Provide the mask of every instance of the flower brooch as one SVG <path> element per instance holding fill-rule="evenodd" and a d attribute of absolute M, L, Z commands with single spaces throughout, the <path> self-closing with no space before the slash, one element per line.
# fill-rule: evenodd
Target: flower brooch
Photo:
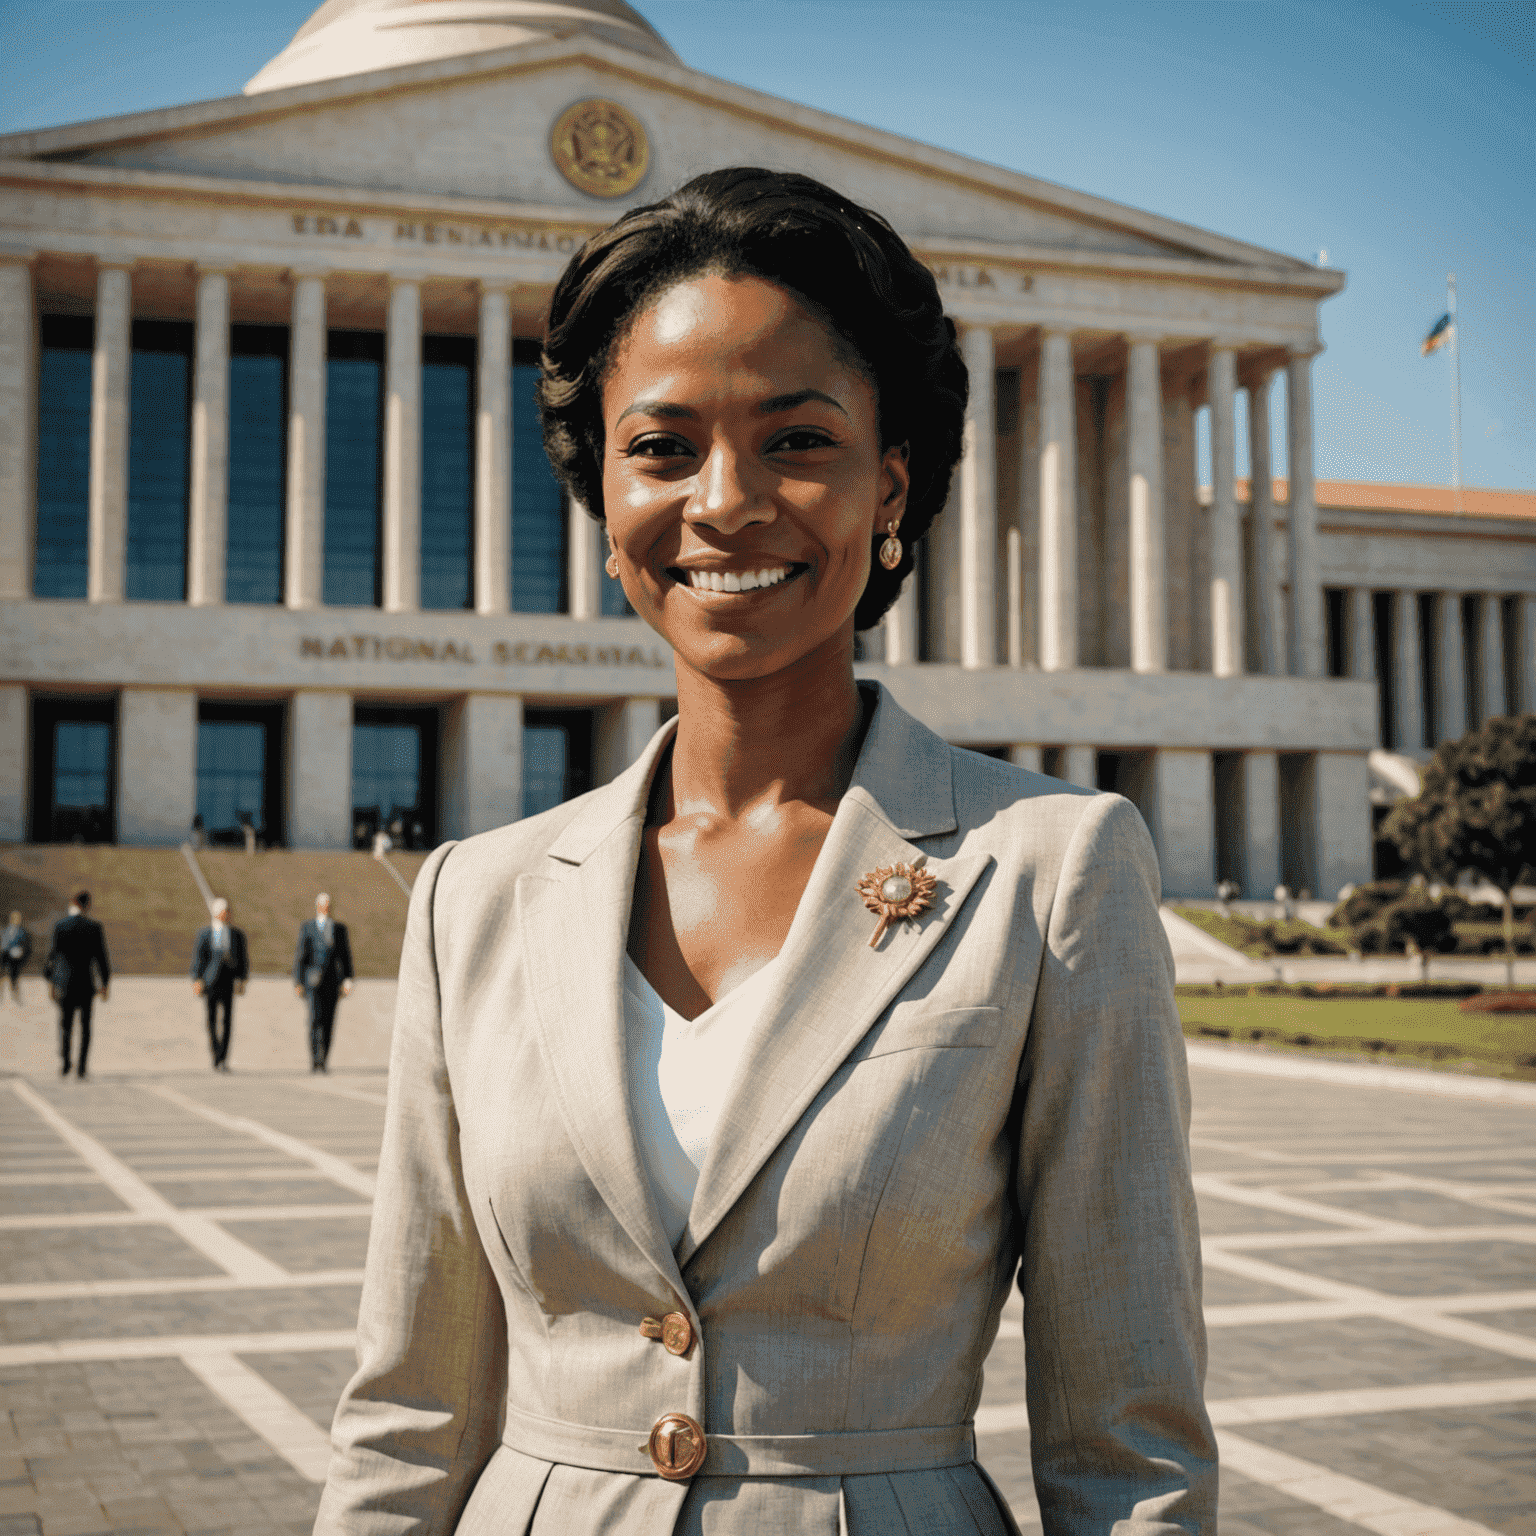
<path fill-rule="evenodd" d="M 924 869 L 928 857 L 922 854 L 912 864 L 898 863 L 891 866 L 881 866 L 860 878 L 856 889 L 869 910 L 878 915 L 879 921 L 870 942 L 870 947 L 876 947 L 892 922 L 914 918 L 930 907 L 937 884 L 936 877 Z"/>

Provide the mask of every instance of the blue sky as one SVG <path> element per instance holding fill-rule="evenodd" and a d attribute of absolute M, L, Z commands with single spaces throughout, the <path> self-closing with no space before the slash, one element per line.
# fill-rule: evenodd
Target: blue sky
<path fill-rule="evenodd" d="M 1531 0 L 1338 0 L 1324 5 L 1238 0 L 1173 5 L 1160 0 L 1073 0 L 1072 5 L 993 0 L 640 0 L 640 8 L 695 68 L 998 164 L 1296 255 L 1326 258 L 1350 274 L 1346 292 L 1326 303 L 1315 387 L 1317 473 L 1324 477 L 1445 484 L 1450 474 L 1448 356 L 1419 357 L 1418 342 L 1444 308 L 1445 273 L 1457 272 L 1461 314 L 1465 481 L 1474 485 L 1536 490 L 1536 4 Z M 313 8 L 309 0 L 0 0 L 0 130 L 34 127 L 233 93 L 284 44 Z"/>

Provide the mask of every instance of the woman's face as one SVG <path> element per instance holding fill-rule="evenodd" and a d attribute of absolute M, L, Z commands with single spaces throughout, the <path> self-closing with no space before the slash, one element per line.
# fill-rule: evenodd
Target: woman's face
<path fill-rule="evenodd" d="M 851 641 L 853 614 L 868 577 L 875 533 L 902 515 L 908 483 L 904 449 L 881 449 L 874 388 L 823 324 L 784 290 L 760 278 L 703 276 L 676 284 L 633 321 L 603 380 L 603 506 L 624 589 L 637 613 L 671 644 L 680 662 L 721 681 L 769 677 L 844 634 Z"/>

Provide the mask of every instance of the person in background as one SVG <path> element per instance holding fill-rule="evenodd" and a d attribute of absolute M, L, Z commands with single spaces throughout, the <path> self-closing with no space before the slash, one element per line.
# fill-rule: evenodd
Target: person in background
<path fill-rule="evenodd" d="M 216 898 L 211 906 L 211 923 L 200 930 L 196 939 L 190 972 L 195 995 L 204 998 L 213 1068 L 217 1071 L 230 1071 L 227 1062 L 232 1028 L 232 1007 L 234 996 L 243 994 L 249 973 L 247 941 L 244 932 L 229 923 L 229 903 L 223 898 Z M 222 1013 L 222 1029 L 218 1026 Z"/>
<path fill-rule="evenodd" d="M 301 927 L 294 963 L 293 974 L 296 994 L 307 998 L 309 1009 L 311 1072 L 326 1072 L 337 1000 L 351 991 L 354 972 L 346 926 L 331 918 L 329 895 L 321 892 L 315 899 L 316 916 Z"/>
<path fill-rule="evenodd" d="M 20 1007 L 19 976 L 22 968 L 31 955 L 32 941 L 30 934 L 23 924 L 21 911 L 12 911 L 6 928 L 0 936 L 0 966 L 8 983 L 12 1001 Z"/>
<path fill-rule="evenodd" d="M 81 1024 L 77 1069 L 79 1079 L 86 1078 L 93 1004 L 98 995 L 104 1003 L 109 997 L 110 964 L 102 926 L 87 915 L 92 901 L 88 891 L 81 890 L 73 896 L 67 916 L 54 927 L 45 969 L 53 995 L 60 1008 L 61 1075 L 68 1077 L 71 1069 L 73 1024 L 77 1013 Z"/>

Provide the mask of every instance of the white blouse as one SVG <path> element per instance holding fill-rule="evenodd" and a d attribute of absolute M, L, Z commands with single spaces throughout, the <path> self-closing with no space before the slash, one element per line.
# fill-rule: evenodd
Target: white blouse
<path fill-rule="evenodd" d="M 669 1008 L 626 954 L 624 992 L 629 1092 L 641 1156 L 652 1182 L 667 1239 L 675 1247 L 684 1230 L 698 1180 L 721 1107 L 757 1020 L 779 961 L 770 962 L 691 1021 Z"/>

